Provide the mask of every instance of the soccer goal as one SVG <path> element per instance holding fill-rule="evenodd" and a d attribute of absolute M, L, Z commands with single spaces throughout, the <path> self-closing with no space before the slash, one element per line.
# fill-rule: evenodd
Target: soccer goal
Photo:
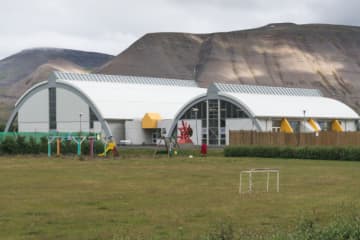
<path fill-rule="evenodd" d="M 277 175 L 276 176 L 276 192 L 279 192 L 280 171 L 279 169 L 267 168 L 254 168 L 252 169 L 240 171 L 240 177 L 239 190 L 239 194 L 245 193 L 248 192 L 250 193 L 253 192 L 253 179 L 255 174 L 266 174 L 266 192 L 269 192 L 270 179 L 270 175 L 273 174 Z M 244 191 L 242 190 L 243 186 L 243 180 L 242 182 L 243 175 L 247 175 L 248 177 L 248 191 Z"/>

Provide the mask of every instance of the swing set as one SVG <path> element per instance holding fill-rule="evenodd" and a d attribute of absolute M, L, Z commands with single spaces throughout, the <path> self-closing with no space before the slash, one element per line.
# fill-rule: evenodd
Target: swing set
<path fill-rule="evenodd" d="M 81 152 L 82 147 L 82 143 L 86 140 L 90 141 L 89 142 L 89 155 L 94 158 L 94 152 L 96 136 L 70 136 L 72 135 L 65 136 L 61 136 L 55 135 L 57 136 L 48 136 L 48 157 L 52 157 L 52 142 L 53 144 L 56 140 L 56 156 L 60 156 L 61 154 L 61 143 L 67 141 L 71 142 L 75 142 L 77 147 L 77 155 L 81 157 L 82 151 Z M 104 152 L 97 155 L 98 156 L 102 157 L 106 157 L 107 153 L 109 153 L 109 151 L 112 151 L 114 156 L 118 153 L 115 144 L 110 137 L 108 142 L 104 141 L 102 141 L 104 145 Z"/>

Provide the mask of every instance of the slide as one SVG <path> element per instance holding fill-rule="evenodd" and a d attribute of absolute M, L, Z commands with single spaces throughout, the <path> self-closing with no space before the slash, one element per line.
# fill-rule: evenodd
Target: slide
<path fill-rule="evenodd" d="M 115 153 L 114 156 L 117 152 L 116 148 L 116 144 L 113 142 L 109 142 L 111 143 L 108 143 L 106 148 L 104 152 L 100 154 L 98 154 L 99 157 L 103 157 L 107 155 L 105 154 L 108 154 L 109 151 L 113 151 Z"/>

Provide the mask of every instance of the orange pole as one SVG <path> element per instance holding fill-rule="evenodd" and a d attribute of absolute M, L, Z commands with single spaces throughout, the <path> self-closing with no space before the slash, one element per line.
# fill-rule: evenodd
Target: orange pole
<path fill-rule="evenodd" d="M 61 144 L 60 138 L 57 138 L 57 156 L 60 156 L 60 149 L 61 147 L 60 142 Z"/>

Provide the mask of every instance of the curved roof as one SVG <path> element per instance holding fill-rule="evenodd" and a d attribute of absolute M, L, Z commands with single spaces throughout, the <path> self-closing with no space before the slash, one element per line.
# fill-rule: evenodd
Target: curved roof
<path fill-rule="evenodd" d="M 197 87 L 195 81 L 188 83 L 187 80 L 164 79 L 126 76 L 113 76 L 117 78 L 107 80 L 108 75 L 99 75 L 69 74 L 55 74 L 56 78 L 56 82 L 67 84 L 76 88 L 89 97 L 99 110 L 102 116 L 106 119 L 133 119 L 142 118 L 146 112 L 152 112 L 159 113 L 162 118 L 173 118 L 178 110 L 191 99 L 198 95 L 206 92 L 206 89 Z"/>
<path fill-rule="evenodd" d="M 116 75 L 94 74 L 68 73 L 56 71 L 53 73 L 56 79 L 70 80 L 75 81 L 84 81 L 101 82 L 116 83 L 141 84 L 156 85 L 169 86 L 192 87 L 198 87 L 196 81 L 192 80 L 183 80 L 170 78 L 150 77 L 141 76 L 121 75 Z"/>
<path fill-rule="evenodd" d="M 259 85 L 253 85 L 235 84 L 215 83 L 214 82 L 212 87 L 216 88 L 217 93 L 218 92 L 227 92 L 242 93 L 255 94 L 276 95 L 299 96 L 322 96 L 322 93 L 317 89 L 294 88 L 284 87 L 263 86 Z"/>
<path fill-rule="evenodd" d="M 304 117 L 304 109 L 306 117 L 330 119 L 358 119 L 359 115 L 348 106 L 341 102 L 334 99 L 316 96 L 295 96 L 277 95 L 255 94 L 251 94 L 231 92 L 220 92 L 217 94 L 229 97 L 237 101 L 251 112 L 254 117 L 279 117 L 300 118 Z"/>

